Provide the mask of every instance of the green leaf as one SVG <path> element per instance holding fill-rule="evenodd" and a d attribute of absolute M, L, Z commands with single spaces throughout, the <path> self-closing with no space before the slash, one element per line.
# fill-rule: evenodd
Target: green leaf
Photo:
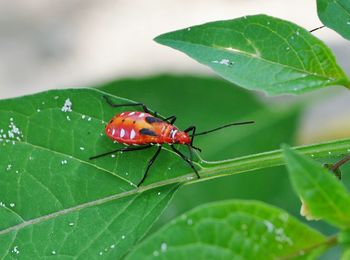
<path fill-rule="evenodd" d="M 153 151 L 136 152 L 132 154 L 118 154 L 116 158 L 108 157 L 90 162 L 89 157 L 98 153 L 114 149 L 118 146 L 104 136 L 104 124 L 117 111 L 104 104 L 102 97 L 103 93 L 95 90 L 73 90 L 51 91 L 14 99 L 0 101 L 0 170 L 0 259 L 8 257 L 34 259 L 55 255 L 61 257 L 74 256 L 81 259 L 94 258 L 103 254 L 115 259 L 121 257 L 142 238 L 167 205 L 173 194 L 178 189 L 178 184 L 172 184 L 147 191 L 151 186 L 137 189 L 133 183 L 138 183 Z M 173 167 L 177 169 L 175 176 L 183 170 L 188 171 L 188 167 L 182 163 L 180 159 L 170 153 L 165 152 L 152 170 L 146 184 L 167 177 L 170 173 L 167 167 Z M 114 98 L 115 102 L 124 103 L 130 101 Z M 63 106 L 72 102 L 71 111 L 69 106 Z"/>
<path fill-rule="evenodd" d="M 336 84 L 347 85 L 348 80 L 342 70 L 337 64 L 333 55 L 327 46 L 304 29 L 292 23 L 264 15 L 256 15 L 230 20 L 213 22 L 168 33 L 158 36 L 155 41 L 181 51 L 205 65 L 209 66 L 222 77 L 244 88 L 262 90 L 270 94 L 300 93 L 319 88 Z"/>
<path fill-rule="evenodd" d="M 226 81 L 219 78 L 175 75 L 163 75 L 143 78 L 119 80 L 103 84 L 100 89 L 111 94 L 119 95 L 141 101 L 165 116 L 176 115 L 178 119 L 176 123 L 182 130 L 191 125 L 197 126 L 198 131 L 203 131 L 232 121 L 255 120 L 256 124 L 244 126 L 228 128 L 221 131 L 196 138 L 195 145 L 202 149 L 201 157 L 206 160 L 221 160 L 271 150 L 278 148 L 282 142 L 293 144 L 302 106 L 291 105 L 290 108 L 277 104 L 269 106 L 260 101 L 254 92 L 237 87 Z M 283 208 L 293 213 L 298 214 L 297 208 L 300 202 L 297 196 L 293 192 L 285 167 L 276 167 L 253 172 L 253 174 L 240 174 L 223 178 L 218 178 L 209 182 L 200 182 L 195 185 L 186 185 L 179 190 L 167 209 L 159 220 L 157 224 L 164 223 L 185 211 L 207 202 L 236 198 L 243 199 L 249 199 L 256 198 Z M 265 189 L 265 183 L 269 183 L 269 189 Z M 274 135 L 270 136 L 273 130 Z"/>
<path fill-rule="evenodd" d="M 350 2 L 347 0 L 317 0 L 317 7 L 318 15 L 323 24 L 330 28 L 334 29 L 336 31 L 346 39 L 350 40 Z"/>
<path fill-rule="evenodd" d="M 330 171 L 320 164 L 310 159 L 303 156 L 289 148 L 285 147 L 284 150 L 284 155 L 292 184 L 297 193 L 305 202 L 307 204 L 311 214 L 316 217 L 323 218 L 330 223 L 341 228 L 346 228 L 350 227 L 350 197 L 344 186 Z"/>
<path fill-rule="evenodd" d="M 161 259 L 191 259 L 195 256 L 199 259 L 273 259 L 311 253 L 305 249 L 320 246 L 327 241 L 321 234 L 301 223 L 284 211 L 263 203 L 242 201 L 226 201 L 217 203 L 208 204 L 197 208 L 177 218 L 143 242 L 128 255 L 126 259 L 152 259 L 156 256 Z"/>
<path fill-rule="evenodd" d="M 350 259 L 350 248 L 345 248 L 345 251 L 344 249 L 343 253 L 341 257 L 341 260 L 346 260 Z"/>

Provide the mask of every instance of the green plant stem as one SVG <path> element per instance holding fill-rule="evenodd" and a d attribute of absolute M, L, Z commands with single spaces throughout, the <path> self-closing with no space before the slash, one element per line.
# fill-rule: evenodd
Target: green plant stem
<path fill-rule="evenodd" d="M 271 151 L 237 158 L 223 161 L 209 162 L 203 160 L 199 163 L 203 168 L 199 170 L 201 178 L 197 179 L 194 173 L 186 174 L 176 178 L 170 179 L 160 182 L 151 184 L 147 186 L 140 187 L 137 191 L 141 191 L 173 183 L 191 183 L 224 176 L 266 168 L 283 165 L 285 164 L 281 150 Z M 346 139 L 336 140 L 318 144 L 304 146 L 294 147 L 298 151 L 314 159 L 329 159 L 330 161 L 338 158 L 350 153 L 350 138 Z"/>
<path fill-rule="evenodd" d="M 299 249 L 299 250 L 288 255 L 277 259 L 280 260 L 294 259 L 295 257 L 304 255 L 312 251 L 321 247 L 324 247 L 329 248 L 334 246 L 338 243 L 337 236 L 335 235 L 328 238 L 328 239 L 324 241 L 313 245 L 305 248 Z"/>

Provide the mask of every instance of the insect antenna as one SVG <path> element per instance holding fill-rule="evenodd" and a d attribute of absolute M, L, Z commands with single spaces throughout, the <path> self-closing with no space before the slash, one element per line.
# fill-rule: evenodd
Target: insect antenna
<path fill-rule="evenodd" d="M 324 28 L 325 26 L 324 25 L 313 29 L 309 31 L 311 33 L 320 29 Z"/>
<path fill-rule="evenodd" d="M 232 123 L 218 127 L 207 131 L 196 133 L 190 135 L 191 137 L 195 136 L 204 135 L 221 129 L 233 126 L 249 124 L 255 123 L 255 121 L 245 121 L 243 122 L 238 122 Z"/>

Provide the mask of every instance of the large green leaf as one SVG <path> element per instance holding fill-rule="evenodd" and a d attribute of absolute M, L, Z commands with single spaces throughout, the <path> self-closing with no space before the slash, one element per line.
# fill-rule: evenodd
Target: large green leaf
<path fill-rule="evenodd" d="M 177 218 L 143 242 L 128 255 L 127 259 L 152 259 L 156 256 L 160 259 L 193 259 L 194 255 L 197 259 L 273 259 L 298 255 L 312 253 L 310 249 L 325 242 L 325 238 L 321 234 L 299 222 L 284 211 L 258 202 L 228 201 L 201 206 Z"/>
<path fill-rule="evenodd" d="M 326 26 L 335 30 L 345 38 L 350 40 L 350 2 L 347 0 L 317 0 L 317 7 L 318 15 L 320 19 Z"/>
<path fill-rule="evenodd" d="M 14 99 L 0 101 L 0 167 L 1 171 L 0 186 L 0 258 L 10 256 L 31 259 L 52 255 L 73 256 L 83 259 L 97 257 L 101 254 L 107 254 L 113 258 L 123 256 L 144 235 L 166 206 L 178 186 L 177 184 L 169 185 L 142 193 L 143 188 L 137 190 L 135 185 L 141 177 L 152 151 L 143 151 L 103 158 L 95 161 L 88 161 L 89 156 L 113 149 L 120 145 L 114 144 L 103 134 L 105 122 L 117 111 L 109 107 L 102 99 L 103 92 L 85 89 L 76 90 L 51 91 Z M 152 170 L 146 184 L 189 171 L 188 167 L 173 154 L 165 152 Z M 115 102 L 130 102 L 125 100 L 114 98 Z M 176 173 L 171 172 L 168 168 L 176 168 Z"/>
<path fill-rule="evenodd" d="M 244 88 L 263 90 L 270 94 L 300 93 L 322 87 L 339 84 L 348 85 L 348 80 L 341 69 L 337 64 L 331 51 L 319 40 L 313 36 L 306 30 L 292 23 L 264 15 L 256 15 L 230 20 L 213 22 L 168 33 L 158 36 L 155 40 L 160 43 L 181 51 L 200 62 L 210 67 L 222 77 Z"/>
<path fill-rule="evenodd" d="M 302 198 L 309 208 L 311 214 L 315 217 L 323 218 L 334 225 L 341 228 L 350 228 L 350 196 L 344 187 L 331 172 L 322 165 L 310 159 L 305 157 L 289 148 L 284 148 L 284 154 L 291 181 L 298 195 Z"/>

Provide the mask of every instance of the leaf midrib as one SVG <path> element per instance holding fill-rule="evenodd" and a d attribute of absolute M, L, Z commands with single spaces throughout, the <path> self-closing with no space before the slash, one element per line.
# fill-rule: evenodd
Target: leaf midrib
<path fill-rule="evenodd" d="M 327 80 L 331 80 L 331 82 L 335 82 L 343 77 L 343 75 L 337 75 L 338 79 L 336 80 L 335 78 L 326 76 L 327 75 L 321 75 L 317 73 L 306 71 L 284 64 L 280 63 L 260 57 L 258 58 L 254 55 L 248 52 L 243 51 L 236 54 L 237 55 L 241 55 L 246 56 L 251 59 L 259 59 L 264 62 L 279 66 L 290 70 L 299 72 L 300 73 L 304 73 L 309 75 L 310 76 L 316 76 L 322 79 Z M 214 49 L 215 51 L 215 47 L 210 46 L 197 43 L 193 43 L 179 40 L 165 39 L 163 40 L 177 43 L 181 43 L 185 45 L 200 46 L 207 48 Z M 232 54 L 232 52 L 227 51 L 223 48 L 220 48 L 227 52 Z M 191 56 L 190 54 L 187 55 Z"/>

